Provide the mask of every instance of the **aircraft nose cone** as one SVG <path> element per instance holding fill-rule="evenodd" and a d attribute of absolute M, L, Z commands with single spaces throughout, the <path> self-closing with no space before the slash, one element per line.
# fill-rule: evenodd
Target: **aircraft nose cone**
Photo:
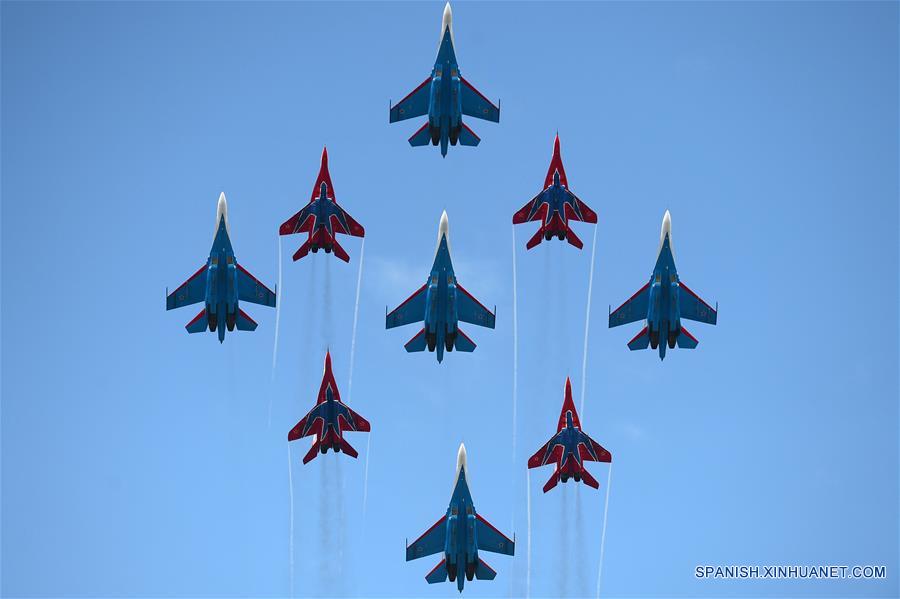
<path fill-rule="evenodd" d="M 467 456 L 465 447 L 463 442 L 461 443 L 458 451 L 457 460 L 456 477 L 458 481 L 460 473 L 465 473 L 468 478 L 467 465 Z"/>
<path fill-rule="evenodd" d="M 228 227 L 227 204 L 225 193 L 221 191 L 217 204 L 216 227 L 218 228 L 223 218 L 225 219 L 226 230 Z"/>
<path fill-rule="evenodd" d="M 448 27 L 452 26 L 452 11 L 451 6 L 449 2 L 447 2 L 444 9 L 442 19 L 442 32 Z"/>

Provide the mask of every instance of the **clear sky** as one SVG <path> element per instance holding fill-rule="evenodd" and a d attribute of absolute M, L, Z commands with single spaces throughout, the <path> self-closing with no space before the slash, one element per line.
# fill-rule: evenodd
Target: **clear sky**
<path fill-rule="evenodd" d="M 483 141 L 479 148 L 410 148 L 406 141 L 421 121 L 388 125 L 388 107 L 425 79 L 434 61 L 442 9 L 441 3 L 2 3 L 2 594 L 11 596 L 287 596 L 290 592 L 287 432 L 314 403 L 327 345 L 345 401 L 372 422 L 373 435 L 347 434 L 361 459 L 330 455 L 302 466 L 307 441 L 293 443 L 294 595 L 456 597 L 455 585 L 427 586 L 423 578 L 439 557 L 405 563 L 403 543 L 427 529 L 447 508 L 459 442 L 467 443 L 472 491 L 479 512 L 518 541 L 515 558 L 486 554 L 497 580 L 466 584 L 466 597 L 523 596 L 527 571 L 526 458 L 552 435 L 568 374 L 578 399 L 586 389 L 582 426 L 614 455 L 602 587 L 606 596 L 898 596 L 898 3 L 458 3 L 453 7 L 456 48 L 463 75 L 502 107 L 500 124 L 468 119 Z M 271 286 L 277 281 L 276 228 L 308 200 L 325 143 L 338 200 L 367 229 L 351 394 L 350 352 L 361 240 L 344 238 L 351 264 L 321 254 L 291 263 L 301 237 L 284 238 L 278 365 L 272 370 L 276 312 L 256 305 L 243 307 L 260 325 L 255 333 L 188 335 L 183 328 L 197 310 L 165 311 L 164 295 L 204 263 L 212 237 L 217 196 L 226 192 L 237 260 Z M 531 595 L 585 596 L 595 594 L 607 466 L 592 464 L 601 491 L 567 484 L 542 494 L 549 467 L 531 474 Z M 462 285 L 498 312 L 496 330 L 465 327 L 479 347 L 474 354 L 405 354 L 402 345 L 419 329 L 384 330 L 383 315 L 425 281 L 443 208 L 449 215 L 454 264 Z M 718 326 L 688 324 L 700 347 L 658 356 L 625 348 L 640 324 L 608 330 L 605 315 L 645 283 L 653 264 L 664 210 L 672 212 L 674 246 L 681 279 L 720 310 Z M 558 129 L 570 187 L 599 214 L 586 381 L 581 376 L 593 226 L 576 224 L 583 252 L 557 241 L 524 251 L 535 224 L 511 228 L 511 215 L 540 190 Z M 881 581 L 708 581 L 693 577 L 700 564 L 887 565 L 889 578 Z M 513 242 L 518 270 L 518 420 L 513 423 Z"/>

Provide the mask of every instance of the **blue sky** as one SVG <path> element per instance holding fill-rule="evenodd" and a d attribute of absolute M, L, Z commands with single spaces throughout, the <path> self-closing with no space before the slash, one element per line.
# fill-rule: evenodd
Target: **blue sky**
<path fill-rule="evenodd" d="M 294 595 L 456 596 L 454 585 L 427 586 L 422 578 L 439 559 L 403 562 L 403 540 L 422 533 L 447 507 L 459 442 L 467 443 L 473 496 L 480 513 L 518 540 L 516 557 L 486 555 L 498 579 L 465 586 L 466 597 L 523 596 L 527 569 L 526 459 L 553 433 L 567 374 L 584 400 L 583 428 L 614 454 L 602 588 L 604 596 L 896 596 L 898 592 L 898 3 L 457 3 L 453 27 L 462 73 L 489 97 L 501 100 L 501 123 L 469 122 L 483 140 L 479 148 L 408 148 L 417 121 L 388 126 L 387 108 L 423 80 L 433 64 L 442 8 L 440 3 L 4 3 L 2 9 L 2 584 L 6 596 L 287 596 L 290 590 L 287 432 L 313 404 L 327 345 L 346 401 L 373 424 L 372 436 L 348 434 L 361 459 L 329 455 L 302 466 L 305 442 L 293 444 Z M 218 193 L 227 193 L 233 244 L 241 264 L 270 285 L 277 279 L 276 227 L 308 200 L 325 143 L 338 200 L 367 229 L 351 394 L 348 378 L 360 242 L 349 238 L 350 265 L 320 255 L 290 263 L 301 238 L 285 238 L 278 360 L 272 371 L 275 310 L 244 307 L 260 326 L 253 334 L 187 336 L 183 328 L 196 311 L 164 311 L 164 294 L 200 267 L 209 249 Z M 549 468 L 531 475 L 531 595 L 584 597 L 595 593 L 604 492 L 566 484 L 542 495 Z M 497 330 L 467 328 L 479 349 L 472 355 L 406 354 L 401 347 L 418 329 L 384 331 L 383 314 L 419 286 L 428 272 L 441 210 L 448 210 L 457 277 L 484 304 L 498 307 Z M 625 300 L 646 281 L 654 260 L 664 210 L 672 212 L 674 245 L 681 279 L 720 309 L 718 326 L 692 325 L 699 348 L 670 352 L 663 364 L 652 352 L 628 352 L 625 344 L 640 327 L 606 328 L 604 310 Z M 524 252 L 534 224 L 511 229 L 510 216 L 540 189 L 558 129 L 570 185 L 599 215 L 586 382 L 581 369 L 593 227 L 575 224 L 585 250 L 554 241 Z M 890 578 L 882 581 L 698 581 L 696 564 L 886 564 Z M 513 242 L 518 270 L 518 419 L 513 423 Z M 590 467 L 605 489 L 606 466 Z"/>

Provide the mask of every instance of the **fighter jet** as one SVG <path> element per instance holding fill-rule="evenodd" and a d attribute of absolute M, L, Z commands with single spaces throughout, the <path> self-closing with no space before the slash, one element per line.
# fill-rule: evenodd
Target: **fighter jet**
<path fill-rule="evenodd" d="M 324 373 L 317 400 L 316 406 L 288 432 L 288 442 L 315 434 L 315 440 L 303 460 L 304 465 L 315 458 L 318 452 L 326 453 L 329 448 L 337 452 L 342 452 L 356 459 L 358 453 L 343 437 L 343 433 L 347 431 L 370 432 L 370 423 L 343 403 L 342 403 L 332 371 L 330 352 L 326 352 Z"/>
<path fill-rule="evenodd" d="M 309 232 L 308 240 L 293 254 L 293 260 L 296 261 L 307 255 L 310 250 L 315 254 L 321 248 L 327 253 L 333 252 L 335 256 L 348 263 L 349 256 L 336 240 L 336 234 L 347 234 L 358 237 L 363 237 L 365 233 L 364 228 L 336 203 L 334 191 L 328 168 L 327 148 L 323 148 L 320 170 L 313 188 L 312 199 L 304 208 L 282 224 L 279 230 L 280 235 L 291 235 L 297 233 Z"/>
<path fill-rule="evenodd" d="M 543 488 L 544 494 L 556 486 L 559 481 L 566 482 L 571 478 L 576 482 L 580 481 L 594 488 L 599 488 L 599 484 L 585 468 L 584 461 L 611 462 L 611 454 L 585 433 L 581 429 L 579 418 L 572 397 L 571 382 L 567 377 L 564 401 L 558 423 L 557 433 L 539 450 L 528 461 L 528 468 L 534 468 L 554 463 L 554 472 Z"/>
<path fill-rule="evenodd" d="M 718 311 L 710 306 L 680 280 L 675 266 L 672 246 L 670 213 L 666 210 L 662 224 L 657 261 L 649 281 L 621 306 L 609 314 L 609 328 L 646 319 L 647 325 L 627 344 L 630 350 L 646 349 L 648 345 L 653 349 L 658 349 L 661 361 L 666 355 L 666 346 L 672 350 L 676 345 L 681 348 L 694 349 L 699 341 L 680 324 L 682 318 L 716 325 Z"/>
<path fill-rule="evenodd" d="M 189 333 L 196 333 L 206 330 L 217 331 L 220 343 L 224 341 L 225 331 L 239 330 L 254 331 L 258 324 L 239 308 L 239 301 L 245 301 L 272 307 L 276 306 L 276 295 L 237 262 L 229 236 L 226 198 L 223 192 L 217 201 L 216 232 L 207 262 L 184 283 L 171 293 L 167 293 L 167 310 L 181 307 L 205 301 L 205 308 L 185 326 Z"/>
<path fill-rule="evenodd" d="M 544 240 L 550 240 L 555 236 L 560 240 L 566 239 L 569 243 L 579 249 L 583 248 L 583 243 L 569 226 L 569 220 L 597 224 L 597 216 L 595 212 L 570 191 L 560 153 L 560 141 L 557 133 L 551 162 L 544 183 L 544 189 L 513 216 L 512 224 L 520 224 L 530 221 L 540 220 L 542 225 L 526 245 L 526 249 L 531 249 Z"/>
<path fill-rule="evenodd" d="M 459 284 L 455 276 L 450 253 L 448 216 L 444 210 L 440 222 L 436 253 L 430 276 L 426 283 L 395 309 L 386 315 L 386 329 L 423 321 L 424 326 L 405 346 L 407 352 L 435 351 L 438 362 L 442 362 L 444 350 L 451 351 L 473 352 L 477 346 L 458 326 L 459 321 L 494 329 L 496 315 L 484 306 Z"/>
<path fill-rule="evenodd" d="M 446 513 L 420 537 L 406 547 L 406 561 L 442 552 L 445 556 L 425 577 L 429 584 L 445 582 L 449 576 L 450 582 L 456 581 L 459 592 L 463 590 L 465 580 L 493 580 L 497 573 L 478 556 L 479 550 L 514 556 L 515 541 L 508 538 L 476 512 L 469 489 L 465 446 L 461 444 L 458 451 L 457 470 L 453 493 Z"/>
<path fill-rule="evenodd" d="M 462 120 L 462 114 L 498 123 L 500 109 L 476 89 L 460 74 L 454 48 L 451 7 L 448 1 L 444 9 L 438 53 L 431 75 L 402 100 L 390 107 L 389 118 L 390 123 L 421 116 L 428 114 L 428 121 L 408 139 L 411 146 L 436 145 L 440 142 L 442 156 L 446 156 L 448 145 L 478 146 L 480 139 Z"/>

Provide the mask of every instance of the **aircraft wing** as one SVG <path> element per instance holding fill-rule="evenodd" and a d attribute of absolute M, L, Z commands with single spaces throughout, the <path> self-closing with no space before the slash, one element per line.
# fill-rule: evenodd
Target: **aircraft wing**
<path fill-rule="evenodd" d="M 288 435 L 288 441 L 292 441 L 315 434 L 321 436 L 325 418 L 325 413 L 326 405 L 321 403 L 315 406 L 312 410 L 291 429 Z"/>
<path fill-rule="evenodd" d="M 309 232 L 315 220 L 315 217 L 310 209 L 310 205 L 309 204 L 291 217 L 280 226 L 279 231 L 279 235 L 289 235 L 302 232 Z"/>
<path fill-rule="evenodd" d="M 683 283 L 679 283 L 679 304 L 681 317 L 684 318 L 709 324 L 715 325 L 717 320 L 717 311 L 710 306 Z"/>
<path fill-rule="evenodd" d="M 338 206 L 335 201 L 335 207 L 340 211 L 341 215 L 340 217 L 332 217 L 332 222 L 333 228 L 336 233 L 341 233 L 359 237 L 364 237 L 365 233 L 363 226 L 353 219 L 342 207 Z"/>
<path fill-rule="evenodd" d="M 443 552 L 445 547 L 446 527 L 446 515 L 444 515 L 424 533 L 411 544 L 406 546 L 406 560 L 408 561 L 436 553 Z"/>
<path fill-rule="evenodd" d="M 458 317 L 461 321 L 489 328 L 495 328 L 495 315 L 483 305 L 458 283 L 456 284 L 457 290 L 462 293 L 457 293 L 457 307 Z"/>
<path fill-rule="evenodd" d="M 565 193 L 567 194 L 568 200 L 565 205 L 564 210 L 567 219 L 579 221 L 593 224 L 597 223 L 597 214 L 573 193 L 566 188 Z"/>
<path fill-rule="evenodd" d="M 545 191 L 542 191 L 513 215 L 513 224 L 519 224 L 531 221 L 539 220 L 543 221 L 548 211 L 548 206 L 547 202 L 543 201 Z"/>
<path fill-rule="evenodd" d="M 364 418 L 341 402 L 340 406 L 344 409 L 338 415 L 338 420 L 341 432 L 349 431 L 369 432 L 371 429 L 370 423 Z"/>
<path fill-rule="evenodd" d="M 470 116 L 494 122 L 499 122 L 500 109 L 496 106 L 475 88 L 464 78 L 460 76 L 461 110 L 464 115 Z"/>
<path fill-rule="evenodd" d="M 245 301 L 272 307 L 276 306 L 276 296 L 274 292 L 269 289 L 239 264 L 237 264 L 237 275 L 238 297 L 239 301 Z"/>
<path fill-rule="evenodd" d="M 531 457 L 529 459 L 527 464 L 528 468 L 535 468 L 552 463 L 558 463 L 562 457 L 563 451 L 563 445 L 557 442 L 558 434 L 555 435 Z"/>
<path fill-rule="evenodd" d="M 476 514 L 476 536 L 478 543 L 478 549 L 491 552 L 509 555 L 514 555 L 515 543 L 504 535 L 485 519 L 480 514 Z"/>
<path fill-rule="evenodd" d="M 609 315 L 609 327 L 613 327 L 646 319 L 648 315 L 649 305 L 649 282 L 646 284 L 618 308 Z"/>
<path fill-rule="evenodd" d="M 578 446 L 581 459 L 586 461 L 611 462 L 611 454 L 598 443 L 585 433 L 581 431 L 581 438 Z"/>
<path fill-rule="evenodd" d="M 392 311 L 386 315 L 386 328 L 388 329 L 413 323 L 420 322 L 424 319 L 425 311 L 425 304 L 427 292 L 427 283 L 414 292 L 411 296 Z"/>
<path fill-rule="evenodd" d="M 186 281 L 174 291 L 167 296 L 167 310 L 181 307 L 201 302 L 205 300 L 206 292 L 206 279 L 207 265 L 205 264 Z"/>
<path fill-rule="evenodd" d="M 430 76 L 409 94 L 394 106 L 390 107 L 389 118 L 389 122 L 392 123 L 425 115 L 428 111 L 429 96 L 430 90 L 429 84 L 432 80 Z"/>

